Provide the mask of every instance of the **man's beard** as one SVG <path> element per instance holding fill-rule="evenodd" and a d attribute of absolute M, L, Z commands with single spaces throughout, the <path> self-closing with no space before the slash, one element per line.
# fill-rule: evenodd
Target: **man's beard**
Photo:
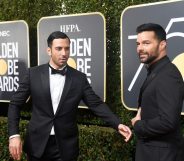
<path fill-rule="evenodd" d="M 147 57 L 149 58 L 143 63 L 148 64 L 149 64 L 153 62 L 156 58 L 156 56 L 149 56 L 151 57 Z"/>
<path fill-rule="evenodd" d="M 152 62 L 158 57 L 154 55 L 154 56 L 151 55 L 150 57 L 149 54 L 145 53 L 149 56 L 148 57 L 145 61 L 141 61 L 141 63 L 148 64 L 152 63 Z"/>

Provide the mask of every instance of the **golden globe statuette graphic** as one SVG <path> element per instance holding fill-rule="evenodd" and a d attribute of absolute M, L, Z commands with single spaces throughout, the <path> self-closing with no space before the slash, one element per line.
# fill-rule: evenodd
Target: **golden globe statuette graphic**
<path fill-rule="evenodd" d="M 67 62 L 69 66 L 70 66 L 75 69 L 77 69 L 77 66 L 75 60 L 73 58 L 69 58 Z"/>
<path fill-rule="evenodd" d="M 182 54 L 177 55 L 172 62 L 172 63 L 176 65 L 176 66 L 179 70 L 181 73 L 183 79 L 184 81 L 184 53 L 180 53 Z"/>
<path fill-rule="evenodd" d="M 0 59 L 0 76 L 3 75 L 5 75 L 7 71 L 8 67 L 6 61 L 4 59 Z"/>

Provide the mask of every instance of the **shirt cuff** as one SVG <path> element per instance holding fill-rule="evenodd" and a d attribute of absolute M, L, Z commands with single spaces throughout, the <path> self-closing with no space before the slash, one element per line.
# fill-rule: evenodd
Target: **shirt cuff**
<path fill-rule="evenodd" d="M 18 134 L 17 134 L 10 136 L 9 139 L 15 138 L 16 137 L 20 137 L 20 135 Z"/>

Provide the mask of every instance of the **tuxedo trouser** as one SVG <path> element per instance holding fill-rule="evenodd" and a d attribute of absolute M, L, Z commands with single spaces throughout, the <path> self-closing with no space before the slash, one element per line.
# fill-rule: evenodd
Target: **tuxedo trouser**
<path fill-rule="evenodd" d="M 41 158 L 37 158 L 33 156 L 29 156 L 28 154 L 27 158 L 28 156 L 28 161 L 62 161 L 59 151 L 56 141 L 56 139 L 54 135 L 50 135 L 50 136 L 47 143 L 46 147 L 43 154 Z"/>

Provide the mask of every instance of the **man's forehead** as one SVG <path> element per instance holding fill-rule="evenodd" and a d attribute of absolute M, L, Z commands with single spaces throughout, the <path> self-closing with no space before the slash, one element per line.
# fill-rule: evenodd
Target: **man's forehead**
<path fill-rule="evenodd" d="M 144 31 L 140 33 L 138 33 L 137 38 L 138 39 L 145 39 L 156 38 L 156 36 L 154 32 L 155 31 Z"/>

